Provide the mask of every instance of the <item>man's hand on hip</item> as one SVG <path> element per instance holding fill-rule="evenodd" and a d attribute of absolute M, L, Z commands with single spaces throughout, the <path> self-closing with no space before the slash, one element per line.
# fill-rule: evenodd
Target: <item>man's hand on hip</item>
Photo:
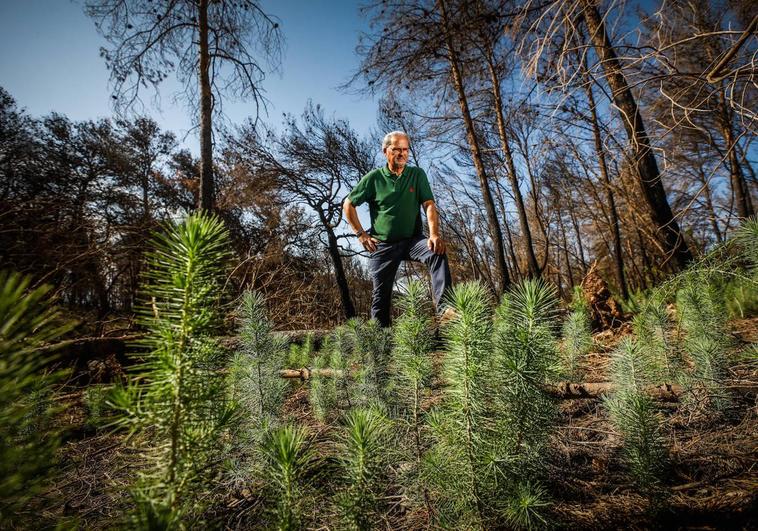
<path fill-rule="evenodd" d="M 429 237 L 428 242 L 428 248 L 436 254 L 440 255 L 445 253 L 446 247 L 444 240 L 438 236 L 434 235 Z"/>
<path fill-rule="evenodd" d="M 366 251 L 370 252 L 374 252 L 376 249 L 376 245 L 380 241 L 372 237 L 364 231 L 358 239 L 361 244 Z"/>

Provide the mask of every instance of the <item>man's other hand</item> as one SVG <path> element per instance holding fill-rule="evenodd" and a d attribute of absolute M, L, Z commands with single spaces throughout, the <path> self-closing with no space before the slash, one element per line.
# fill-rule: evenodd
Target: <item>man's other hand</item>
<path fill-rule="evenodd" d="M 428 248 L 436 254 L 440 255 L 445 253 L 446 247 L 444 240 L 438 236 L 430 236 L 428 240 Z"/>
<path fill-rule="evenodd" d="M 372 253 L 376 250 L 376 245 L 380 241 L 370 236 L 368 233 L 364 232 L 358 239 L 361 244 L 365 250 Z"/>

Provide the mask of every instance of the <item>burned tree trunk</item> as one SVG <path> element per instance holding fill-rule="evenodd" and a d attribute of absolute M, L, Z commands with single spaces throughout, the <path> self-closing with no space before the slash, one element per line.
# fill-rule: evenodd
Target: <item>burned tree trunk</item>
<path fill-rule="evenodd" d="M 602 179 L 605 187 L 609 210 L 611 226 L 613 237 L 614 272 L 621 295 L 624 300 L 628 299 L 629 295 L 624 272 L 620 226 L 616 204 L 608 170 L 599 125 L 595 101 L 592 86 L 588 84 L 586 90 L 590 109 L 595 149 L 598 159 L 598 163 Z"/>
<path fill-rule="evenodd" d="M 500 82 L 491 57 L 491 52 L 489 49 L 487 60 L 492 88 L 498 132 L 501 144 L 501 148 L 505 157 L 508 170 L 508 176 L 514 200 L 516 206 L 521 230 L 524 241 L 524 248 L 527 259 L 529 275 L 535 277 L 540 276 L 540 269 L 534 251 L 532 238 L 522 194 L 519 187 L 512 151 L 507 136 L 500 89 Z"/>
<path fill-rule="evenodd" d="M 556 384 L 548 386 L 546 390 L 551 396 L 561 399 L 589 399 L 602 397 L 612 394 L 616 389 L 613 383 L 609 382 L 576 383 L 568 382 L 561 382 Z M 660 385 L 648 387 L 645 391 L 646 394 L 660 400 L 676 401 L 683 391 L 682 387 L 678 385 L 665 383 Z"/>
<path fill-rule="evenodd" d="M 438 0 L 437 3 L 444 26 L 447 55 L 451 70 L 454 87 L 458 97 L 461 113 L 465 126 L 467 138 L 474 164 L 479 178 L 482 196 L 493 240 L 497 265 L 500 278 L 501 290 L 507 289 L 510 284 L 510 279 L 507 268 L 502 235 L 490 186 L 490 179 L 485 169 L 483 161 L 479 142 L 471 114 L 459 64 L 459 59 L 456 53 L 449 27 L 448 18 L 444 0 Z"/>
<path fill-rule="evenodd" d="M 754 211 L 744 175 L 737 154 L 736 141 L 733 133 L 730 113 L 724 101 L 723 94 L 720 94 L 721 122 L 722 131 L 728 155 L 730 182 L 735 203 L 737 208 L 737 214 L 739 218 L 745 219 L 754 215 Z"/>
<path fill-rule="evenodd" d="M 201 160 L 200 176 L 199 209 L 210 211 L 213 207 L 214 194 L 212 148 L 212 100 L 210 76 L 210 67 L 208 9 L 209 0 L 200 0 L 198 7 L 199 41 L 200 126 Z"/>
<path fill-rule="evenodd" d="M 339 248 L 336 235 L 322 214 L 321 218 L 327 234 L 328 244 L 328 250 L 333 263 L 335 274 L 335 279 L 337 283 L 340 294 L 343 311 L 347 320 L 355 317 L 356 313 L 351 297 L 347 279 L 342 262 L 342 257 Z"/>
<path fill-rule="evenodd" d="M 591 40 L 603 66 L 605 77 L 611 89 L 613 102 L 619 111 L 629 139 L 633 159 L 635 163 L 637 177 L 652 217 L 661 236 L 666 253 L 673 259 L 678 269 L 683 269 L 693 258 L 670 207 L 662 182 L 656 159 L 651 147 L 649 138 L 635 99 L 623 73 L 619 60 L 607 34 L 604 23 L 598 10 L 592 0 L 581 0 L 584 7 L 584 19 L 589 30 Z"/>
<path fill-rule="evenodd" d="M 595 382 L 587 383 L 560 382 L 544 386 L 545 392 L 556 399 L 596 399 L 611 394 L 617 389 L 612 382 Z M 339 369 L 323 368 L 299 368 L 295 369 L 280 369 L 279 374 L 280 378 L 308 380 L 313 377 L 326 378 L 341 378 L 345 377 L 345 371 Z M 682 386 L 665 383 L 660 385 L 651 386 L 644 390 L 646 394 L 660 400 L 676 401 L 683 392 Z"/>

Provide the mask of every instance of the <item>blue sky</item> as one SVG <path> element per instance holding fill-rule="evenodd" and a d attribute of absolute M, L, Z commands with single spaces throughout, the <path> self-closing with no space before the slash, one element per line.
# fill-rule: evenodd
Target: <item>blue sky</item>
<path fill-rule="evenodd" d="M 82 2 L 65 0 L 0 0 L 0 84 L 34 117 L 57 111 L 77 121 L 112 116 L 108 74 L 98 49 L 107 43 L 96 32 L 93 22 L 83 14 Z M 360 31 L 368 28 L 359 15 L 357 0 L 264 0 L 264 10 L 279 18 L 286 43 L 281 74 L 269 74 L 263 86 L 271 103 L 264 121 L 278 127 L 283 113 L 301 114 L 309 98 L 321 104 L 328 114 L 348 119 L 360 134 L 367 134 L 376 122 L 376 104 L 371 98 L 341 93 L 337 88 L 357 69 L 358 59 L 354 52 Z M 150 106 L 146 111 L 166 129 L 172 130 L 181 137 L 191 126 L 191 119 L 182 103 L 174 104 L 171 97 L 178 86 L 170 79 L 160 90 L 160 110 Z M 225 104 L 225 110 L 231 123 L 242 123 L 254 110 L 252 103 Z M 196 136 L 192 135 L 185 139 L 185 146 L 198 153 Z"/>

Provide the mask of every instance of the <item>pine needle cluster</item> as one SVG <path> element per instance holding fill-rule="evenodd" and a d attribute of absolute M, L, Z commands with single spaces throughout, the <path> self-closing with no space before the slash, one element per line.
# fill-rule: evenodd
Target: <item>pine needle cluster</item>
<path fill-rule="evenodd" d="M 639 342 L 625 336 L 613 354 L 611 368 L 611 376 L 616 392 L 604 401 L 612 423 L 622 436 L 624 459 L 632 477 L 643 490 L 648 491 L 652 489 L 659 483 L 667 464 L 667 452 L 662 427 L 662 419 L 651 397 L 646 393 L 646 389 L 655 382 L 655 376 L 659 367 L 657 358 Z"/>
<path fill-rule="evenodd" d="M 230 366 L 230 382 L 233 396 L 244 419 L 241 434 L 244 439 L 259 442 L 261 434 L 277 424 L 281 406 L 284 400 L 287 382 L 280 378 L 278 372 L 284 366 L 285 352 L 285 342 L 273 334 L 273 327 L 268 318 L 264 297 L 258 292 L 247 291 L 243 295 L 238 310 L 240 321 L 240 330 L 241 348 L 233 357 Z"/>
<path fill-rule="evenodd" d="M 633 328 L 640 349 L 645 352 L 645 368 L 648 372 L 647 377 L 656 383 L 673 382 L 678 378 L 682 365 L 674 335 L 674 324 L 668 311 L 662 289 L 652 293 L 641 307 L 639 312 L 633 319 Z"/>
<path fill-rule="evenodd" d="M 739 318 L 744 318 L 758 315 L 758 218 L 754 217 L 743 221 L 731 242 L 735 250 L 737 268 L 732 268 L 729 276 L 723 275 L 722 279 L 729 279 L 725 282 L 722 280 L 720 291 L 723 295 L 730 317 Z"/>
<path fill-rule="evenodd" d="M 570 312 L 563 324 L 562 331 L 562 339 L 560 347 L 560 357 L 561 375 L 571 381 L 582 381 L 581 365 L 584 359 L 590 352 L 593 346 L 593 341 L 589 306 L 579 289 L 574 294 Z"/>
<path fill-rule="evenodd" d="M 52 427 L 53 416 L 58 409 L 54 404 L 53 385 L 60 380 L 62 373 L 46 371 L 45 367 L 52 359 L 53 353 L 48 346 L 72 328 L 72 323 L 65 321 L 49 301 L 50 287 L 30 289 L 31 279 L 15 273 L 3 271 L 0 275 L 0 521 L 10 525 L 16 518 L 16 511 L 23 507 L 27 500 L 39 491 L 55 464 L 55 452 L 60 444 L 60 433 Z"/>
<path fill-rule="evenodd" d="M 147 332 L 140 344 L 144 361 L 135 367 L 135 374 L 130 385 L 116 390 L 111 397 L 110 405 L 122 414 L 118 422 L 133 432 L 150 433 L 150 440 L 142 449 L 150 466 L 141 473 L 133 492 L 137 507 L 133 525 L 142 528 L 177 528 L 198 518 L 201 507 L 198 502 L 200 494 L 207 489 L 211 476 L 216 472 L 222 436 L 236 422 L 235 404 L 230 400 L 226 381 L 222 369 L 225 361 L 215 337 L 221 324 L 219 306 L 225 270 L 230 254 L 229 236 L 221 220 L 213 215 L 198 213 L 189 216 L 183 223 L 169 226 L 152 240 L 145 290 L 146 301 L 140 312 L 140 322 Z"/>
<path fill-rule="evenodd" d="M 549 506 L 547 491 L 541 484 L 534 484 L 527 480 L 517 484 L 506 501 L 505 518 L 510 527 L 516 529 L 543 529 L 551 527 L 544 514 Z"/>
<path fill-rule="evenodd" d="M 707 407 L 716 411 L 724 411 L 731 402 L 723 384 L 727 373 L 732 342 L 728 333 L 726 305 L 714 280 L 707 275 L 695 272 L 687 276 L 677 293 L 677 306 L 681 328 L 684 335 L 683 348 L 690 358 L 692 369 L 679 380 L 692 392 L 688 394 L 689 405 L 700 408 Z"/>
<path fill-rule="evenodd" d="M 261 476 L 266 485 L 266 497 L 269 502 L 271 520 L 265 527 L 285 531 L 293 531 L 303 528 L 303 508 L 307 506 L 309 481 L 309 475 L 314 468 L 315 454 L 310 441 L 308 432 L 305 428 L 288 425 L 271 430 L 264 437 L 260 446 L 261 461 L 262 465 Z"/>
<path fill-rule="evenodd" d="M 337 495 L 337 500 L 344 527 L 348 529 L 368 530 L 372 528 L 380 512 L 380 498 L 384 483 L 384 467 L 388 455 L 390 423 L 381 411 L 375 408 L 356 408 L 346 414 L 338 443 L 338 453 L 344 487 Z"/>
<path fill-rule="evenodd" d="M 518 286 L 503 298 L 494 321 L 488 292 L 478 283 L 466 283 L 454 287 L 449 303 L 458 315 L 443 331 L 448 345 L 442 369 L 447 386 L 443 405 L 428 417 L 435 444 L 425 456 L 425 478 L 429 485 L 441 525 L 486 528 L 501 518 L 511 516 L 514 525 L 527 525 L 543 518 L 544 492 L 536 482 L 539 457 L 555 418 L 555 407 L 541 386 L 554 375 L 557 364 L 557 346 L 553 325 L 556 306 L 555 289 L 542 282 L 530 280 Z M 514 506 L 521 506 L 523 511 L 512 511 Z"/>
<path fill-rule="evenodd" d="M 734 238 L 740 249 L 740 253 L 754 274 L 758 273 L 758 218 L 754 217 L 743 221 Z"/>

